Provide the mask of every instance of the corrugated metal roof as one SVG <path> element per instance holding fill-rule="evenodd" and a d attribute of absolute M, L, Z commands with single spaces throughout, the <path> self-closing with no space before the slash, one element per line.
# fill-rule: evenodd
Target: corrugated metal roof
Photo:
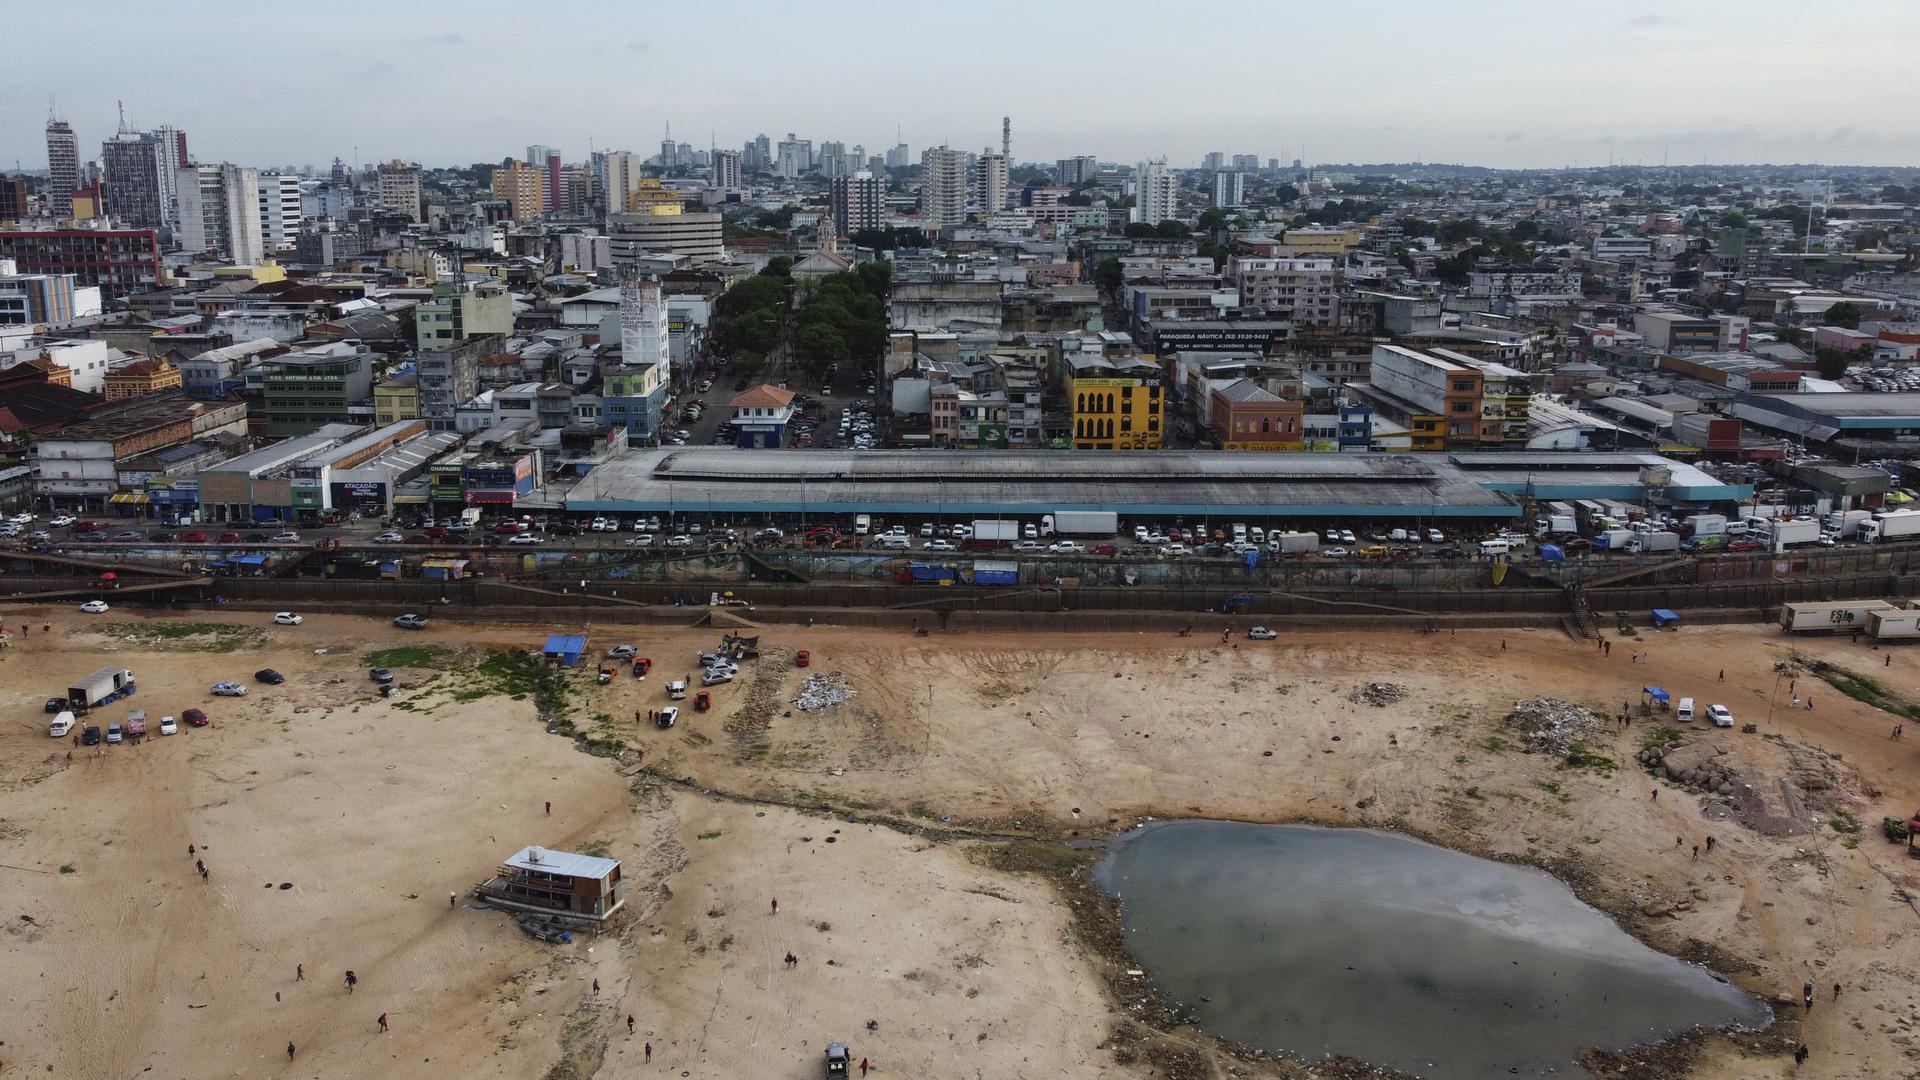
<path fill-rule="evenodd" d="M 579 878 L 604 878 L 620 865 L 617 860 L 528 846 L 507 859 L 505 865 L 518 869 Z"/>

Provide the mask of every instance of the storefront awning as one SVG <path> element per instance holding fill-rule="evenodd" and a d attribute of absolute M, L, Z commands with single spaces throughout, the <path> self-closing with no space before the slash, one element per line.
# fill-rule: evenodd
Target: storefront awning
<path fill-rule="evenodd" d="M 149 496 L 144 492 L 119 492 L 110 496 L 109 503 L 124 505 L 130 504 L 137 505 L 148 504 Z"/>

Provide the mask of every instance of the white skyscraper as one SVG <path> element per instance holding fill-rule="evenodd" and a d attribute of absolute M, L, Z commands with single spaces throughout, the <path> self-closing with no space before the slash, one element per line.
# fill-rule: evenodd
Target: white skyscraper
<path fill-rule="evenodd" d="M 418 168 L 398 160 L 394 160 L 377 167 L 377 200 L 382 208 L 404 214 L 417 223 L 423 220 L 421 209 L 421 174 Z"/>
<path fill-rule="evenodd" d="M 604 179 L 606 204 L 609 213 L 626 212 L 628 196 L 639 188 L 643 175 L 641 156 L 629 151 L 613 151 L 605 154 Z"/>
<path fill-rule="evenodd" d="M 990 215 L 1005 208 L 1007 200 L 1008 176 L 1008 161 L 1005 155 L 985 149 L 978 159 L 978 201 L 982 215 Z"/>
<path fill-rule="evenodd" d="M 70 219 L 73 214 L 73 193 L 79 183 L 79 161 L 77 137 L 68 123 L 63 120 L 50 118 L 46 126 L 46 138 L 49 167 L 46 194 L 48 208 L 55 219 Z"/>
<path fill-rule="evenodd" d="M 179 238 L 182 249 L 191 253 L 216 252 L 238 265 L 257 265 L 264 256 L 260 208 L 259 180 L 256 169 L 227 164 L 189 166 L 179 172 L 177 182 L 181 220 Z"/>
<path fill-rule="evenodd" d="M 300 178 L 296 175 L 284 173 L 266 173 L 259 176 L 259 201 L 262 239 L 267 252 L 277 252 L 290 249 L 295 246 L 303 216 Z"/>
<path fill-rule="evenodd" d="M 722 191 L 740 190 L 742 186 L 739 152 L 728 150 L 714 150 L 712 156 L 711 175 L 713 187 Z"/>
<path fill-rule="evenodd" d="M 872 173 L 864 170 L 847 177 L 837 177 L 830 182 L 829 211 L 841 235 L 850 237 L 861 231 L 880 229 L 884 223 L 885 182 Z"/>
<path fill-rule="evenodd" d="M 922 213 L 925 226 L 929 231 L 965 223 L 968 192 L 968 153 L 961 150 L 939 147 L 925 150 L 922 156 Z"/>
<path fill-rule="evenodd" d="M 1130 213 L 1129 221 L 1137 223 L 1154 224 L 1173 217 L 1176 209 L 1176 180 L 1164 160 L 1142 161 L 1137 163 L 1134 181 L 1135 204 Z"/>
<path fill-rule="evenodd" d="M 1245 200 L 1245 172 L 1223 170 L 1213 173 L 1213 206 L 1223 208 L 1238 207 L 1243 205 Z"/>

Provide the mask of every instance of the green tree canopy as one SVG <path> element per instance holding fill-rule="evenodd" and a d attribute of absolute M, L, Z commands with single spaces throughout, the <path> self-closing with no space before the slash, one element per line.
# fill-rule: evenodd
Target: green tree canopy
<path fill-rule="evenodd" d="M 1851 329 L 1858 329 L 1863 315 L 1861 309 L 1853 303 L 1843 301 L 1832 305 L 1827 309 L 1822 318 L 1823 325 Z"/>

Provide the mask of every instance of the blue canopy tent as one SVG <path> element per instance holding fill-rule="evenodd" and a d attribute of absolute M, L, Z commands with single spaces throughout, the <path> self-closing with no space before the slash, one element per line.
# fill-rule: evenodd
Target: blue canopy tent
<path fill-rule="evenodd" d="M 1663 710 L 1669 702 L 1669 694 L 1665 689 L 1654 686 L 1644 686 L 1642 692 Z"/>
<path fill-rule="evenodd" d="M 1652 611 L 1653 622 L 1656 628 L 1665 629 L 1677 628 L 1679 621 L 1677 614 L 1669 609 L 1660 608 Z"/>
<path fill-rule="evenodd" d="M 1542 544 L 1537 548 L 1540 559 L 1547 562 L 1557 562 L 1565 560 L 1565 553 L 1559 546 L 1551 544 Z"/>

